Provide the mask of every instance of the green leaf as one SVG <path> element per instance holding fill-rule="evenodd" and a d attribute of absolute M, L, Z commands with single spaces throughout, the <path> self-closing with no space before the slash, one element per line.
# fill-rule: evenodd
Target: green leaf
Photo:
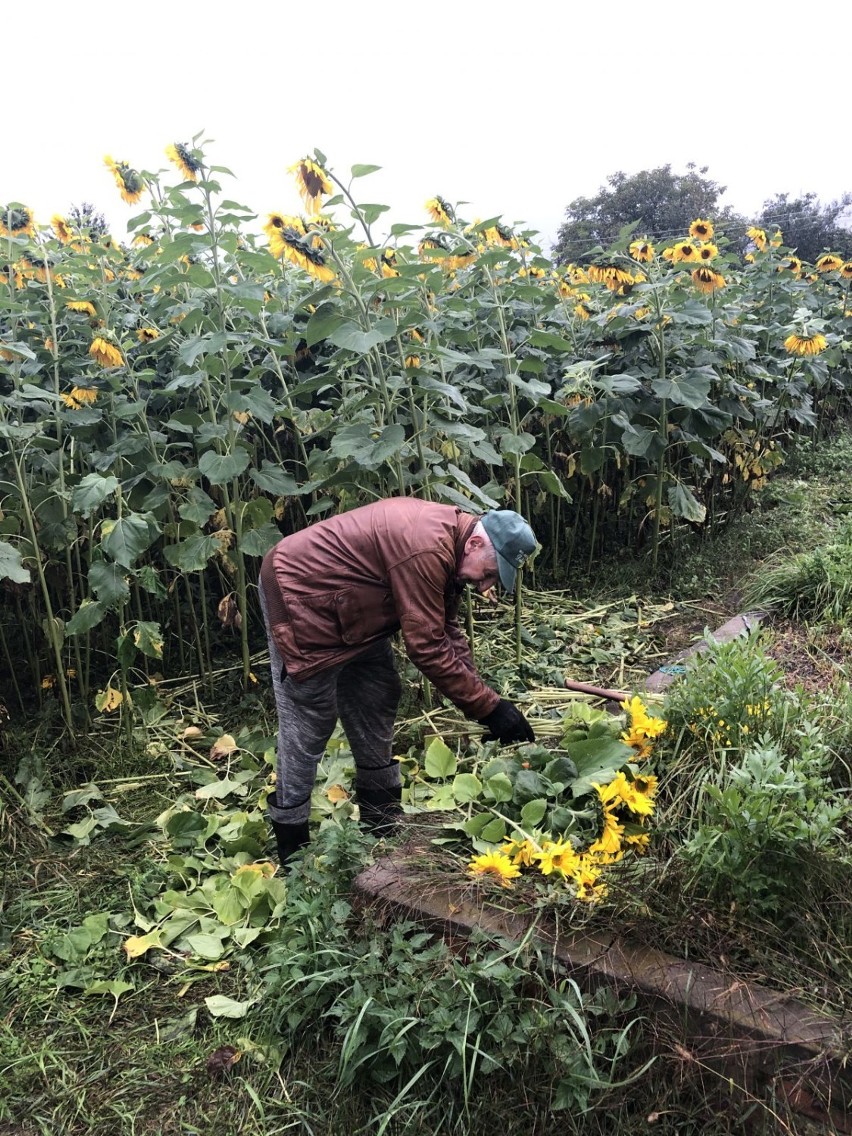
<path fill-rule="evenodd" d="M 198 463 L 199 471 L 213 485 L 221 485 L 240 475 L 248 467 L 250 460 L 249 452 L 238 446 L 231 454 L 220 454 L 213 450 L 209 450 L 203 454 Z"/>
<path fill-rule="evenodd" d="M 190 489 L 186 500 L 178 508 L 178 513 L 182 518 L 199 526 L 205 525 L 216 509 L 216 503 L 200 486 L 194 485 Z"/>
<path fill-rule="evenodd" d="M 332 439 L 330 450 L 336 457 L 353 460 L 366 469 L 376 469 L 385 461 L 399 451 L 405 440 L 405 431 L 402 425 L 396 424 L 377 429 L 362 423 L 344 426 L 338 430 Z"/>
<path fill-rule="evenodd" d="M 456 776 L 453 782 L 452 789 L 455 800 L 459 803 L 467 803 L 476 800 L 480 796 L 482 789 L 482 784 L 478 777 L 470 773 L 461 773 Z"/>
<path fill-rule="evenodd" d="M 521 824 L 528 831 L 537 827 L 544 817 L 547 810 L 547 799 L 537 798 L 528 801 L 521 810 Z"/>
<path fill-rule="evenodd" d="M 531 769 L 520 769 L 515 778 L 513 793 L 513 799 L 516 804 L 522 805 L 536 798 L 548 796 L 548 785 L 539 773 Z"/>
<path fill-rule="evenodd" d="M 264 460 L 260 470 L 255 469 L 251 470 L 249 476 L 263 491 L 279 496 L 296 496 L 299 492 L 299 488 L 294 478 L 283 469 L 268 460 Z"/>
<path fill-rule="evenodd" d="M 213 995 L 205 998 L 205 1003 L 210 1014 L 214 1017 L 224 1017 L 237 1019 L 245 1017 L 250 1008 L 258 999 L 250 999 L 244 1002 L 240 1002 L 223 995 Z"/>
<path fill-rule="evenodd" d="M 677 484 L 669 488 L 667 494 L 670 507 L 675 515 L 695 523 L 703 523 L 706 517 L 706 506 L 699 502 L 686 486 L 679 482 Z"/>
<path fill-rule="evenodd" d="M 6 541 L 0 541 L 0 579 L 9 579 L 18 584 L 29 583 L 31 578 L 29 570 L 23 567 L 22 558 L 20 552 Z"/>
<path fill-rule="evenodd" d="M 224 947 L 221 939 L 211 934 L 201 932 L 185 937 L 185 942 L 194 955 L 207 960 L 215 961 L 221 958 L 224 952 Z M 214 1016 L 241 1016 L 243 1015 L 224 1014 Z M 230 998 L 225 1001 L 231 1002 Z"/>
<path fill-rule="evenodd" d="M 479 833 L 479 838 L 490 843 L 496 843 L 501 841 L 505 838 L 507 830 L 505 821 L 501 818 L 492 818 Z"/>
<path fill-rule="evenodd" d="M 114 562 L 129 569 L 154 540 L 156 536 L 146 517 L 139 514 L 131 514 L 114 521 L 104 521 L 101 528 L 102 536 L 101 547 Z"/>
<path fill-rule="evenodd" d="M 80 513 L 83 518 L 87 518 L 109 497 L 119 488 L 119 480 L 112 475 L 104 476 L 93 472 L 83 477 L 79 483 L 72 491 L 72 506 L 75 511 Z"/>
<path fill-rule="evenodd" d="M 709 391 L 716 376 L 711 368 L 696 368 L 680 376 L 652 380 L 651 387 L 658 397 L 667 399 L 673 403 L 693 409 L 699 409 L 707 404 Z"/>
<path fill-rule="evenodd" d="M 209 561 L 221 547 L 219 541 L 213 535 L 197 534 L 176 545 L 167 545 L 163 547 L 163 553 L 167 562 L 185 572 L 203 571 Z"/>
<path fill-rule="evenodd" d="M 233 793 L 237 796 L 245 796 L 248 791 L 246 784 L 227 778 L 217 779 L 199 787 L 195 791 L 195 797 L 202 800 L 211 799 L 222 799 Z"/>
<path fill-rule="evenodd" d="M 351 167 L 351 177 L 354 179 L 363 177 L 378 171 L 383 167 L 377 165 L 363 164 L 356 164 Z"/>
<path fill-rule="evenodd" d="M 243 554 L 247 556 L 260 557 L 264 556 L 268 550 L 278 543 L 283 538 L 280 531 L 273 523 L 265 523 L 244 533 L 239 546 Z"/>
<path fill-rule="evenodd" d="M 133 641 L 137 649 L 149 658 L 162 659 L 163 637 L 159 623 L 151 621 L 138 621 L 133 628 Z"/>
<path fill-rule="evenodd" d="M 513 785 L 511 780 L 506 773 L 500 773 L 488 778 L 485 783 L 488 793 L 494 798 L 495 802 L 508 802 L 512 800 L 513 794 Z"/>
<path fill-rule="evenodd" d="M 569 502 L 573 499 L 559 477 L 555 472 L 548 470 L 542 470 L 537 473 L 538 480 L 546 491 Z"/>
<path fill-rule="evenodd" d="M 87 632 L 100 623 L 109 608 L 103 603 L 84 598 L 74 616 L 65 623 L 65 634 L 66 638 Z"/>
<path fill-rule="evenodd" d="M 376 328 L 365 331 L 354 322 L 343 322 L 326 337 L 335 346 L 361 354 L 365 354 L 374 347 L 390 338 L 394 334 L 392 330 L 389 335 Z"/>
<path fill-rule="evenodd" d="M 88 573 L 89 583 L 99 602 L 108 607 L 114 607 L 128 600 L 130 596 L 130 589 L 126 570 L 117 564 L 104 561 L 92 563 Z"/>
<path fill-rule="evenodd" d="M 427 775 L 433 778 L 445 778 L 455 774 L 457 767 L 457 760 L 455 755 L 446 745 L 441 738 L 435 736 L 426 751 L 424 765 Z"/>
<path fill-rule="evenodd" d="M 114 980 L 98 980 L 92 983 L 83 990 L 83 995 L 110 994 L 118 1000 L 122 994 L 126 993 L 135 989 L 134 984 L 116 979 Z"/>
<path fill-rule="evenodd" d="M 246 905 L 239 889 L 230 886 L 213 895 L 211 904 L 219 919 L 225 926 L 232 926 L 242 921 L 246 912 Z"/>
<path fill-rule="evenodd" d="M 574 345 L 566 339 L 556 334 L 544 331 L 535 328 L 530 334 L 529 343 L 534 346 L 538 347 L 549 348 L 560 352 L 569 353 L 573 357 L 575 350 Z"/>

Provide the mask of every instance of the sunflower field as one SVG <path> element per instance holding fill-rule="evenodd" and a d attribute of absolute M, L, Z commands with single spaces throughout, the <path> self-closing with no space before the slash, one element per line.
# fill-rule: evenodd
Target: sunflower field
<path fill-rule="evenodd" d="M 388 206 L 368 202 L 361 186 L 376 166 L 356 165 L 343 176 L 319 150 L 291 167 L 304 201 L 304 215 L 256 214 L 221 190 L 231 171 L 208 163 L 204 141 L 168 145 L 169 172 L 144 171 L 108 157 L 107 166 L 131 212 L 126 244 L 60 215 L 40 225 L 24 203 L 0 207 L 0 640 L 13 691 L 23 711 L 33 694 L 56 699 L 68 730 L 82 729 L 93 707 L 108 713 L 128 698 L 129 687 L 157 676 L 209 672 L 224 629 L 240 646 L 244 681 L 251 682 L 250 635 L 260 622 L 254 586 L 261 556 L 282 536 L 327 514 L 387 495 L 414 494 L 475 510 L 510 504 L 528 516 L 544 549 L 534 571 L 555 583 L 626 545 L 645 548 L 653 571 L 662 548 L 689 530 L 712 532 L 735 518 L 803 433 L 815 437 L 846 408 L 852 316 L 852 265 L 827 251 L 814 265 L 801 264 L 780 233 L 749 229 L 747 248 L 736 246 L 700 217 L 680 239 L 658 248 L 633 230 L 583 264 L 553 265 L 529 232 L 513 232 L 498 218 L 462 219 L 442 197 L 432 197 L 420 222 L 379 227 Z"/>

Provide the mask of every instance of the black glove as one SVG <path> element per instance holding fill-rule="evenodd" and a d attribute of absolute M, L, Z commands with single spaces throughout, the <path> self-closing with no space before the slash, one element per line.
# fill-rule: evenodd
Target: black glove
<path fill-rule="evenodd" d="M 534 733 L 528 721 L 515 705 L 505 699 L 501 699 L 496 708 L 487 716 L 480 720 L 480 724 L 487 727 L 488 733 L 482 736 L 484 741 L 497 740 L 504 744 L 515 742 L 532 742 L 536 739 Z"/>

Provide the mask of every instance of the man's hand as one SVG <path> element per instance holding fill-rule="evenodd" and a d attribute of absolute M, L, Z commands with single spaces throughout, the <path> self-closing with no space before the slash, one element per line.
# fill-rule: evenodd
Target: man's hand
<path fill-rule="evenodd" d="M 488 731 L 483 737 L 484 741 L 496 740 L 504 744 L 516 742 L 533 742 L 535 738 L 534 733 L 528 721 L 515 705 L 506 700 L 501 699 L 496 708 L 487 716 L 480 720 L 480 724 L 486 726 Z"/>

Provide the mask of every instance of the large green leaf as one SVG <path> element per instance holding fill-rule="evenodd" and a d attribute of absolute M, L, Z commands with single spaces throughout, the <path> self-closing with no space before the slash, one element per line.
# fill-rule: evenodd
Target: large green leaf
<path fill-rule="evenodd" d="M 86 519 L 110 496 L 120 487 L 117 477 L 110 475 L 105 476 L 97 473 L 91 473 L 84 476 L 72 492 L 72 508 Z"/>
<path fill-rule="evenodd" d="M 675 515 L 695 523 L 703 523 L 706 518 L 706 506 L 699 502 L 688 488 L 680 482 L 669 488 L 667 494 L 670 507 Z"/>
<path fill-rule="evenodd" d="M 367 353 L 374 347 L 390 338 L 390 335 L 374 327 L 366 331 L 356 324 L 351 322 L 344 322 L 328 334 L 326 338 L 336 346 L 361 354 Z"/>
<path fill-rule="evenodd" d="M 264 491 L 280 496 L 293 496 L 299 494 L 299 488 L 294 478 L 282 468 L 265 459 L 260 470 L 256 469 L 251 470 L 249 476 Z"/>
<path fill-rule="evenodd" d="M 65 636 L 69 637 L 87 632 L 102 621 L 108 609 L 106 605 L 101 602 L 84 599 L 77 611 L 65 624 Z"/>
<path fill-rule="evenodd" d="M 114 607 L 130 599 L 130 589 L 126 570 L 120 564 L 104 561 L 98 561 L 91 565 L 88 573 L 89 583 L 98 600 L 103 604 L 109 607 Z"/>
<path fill-rule="evenodd" d="M 215 536 L 198 533 L 178 544 L 164 546 L 163 553 L 166 560 L 173 566 L 185 572 L 202 571 L 221 546 Z"/>
<path fill-rule="evenodd" d="M 455 774 L 457 767 L 457 758 L 441 738 L 435 737 L 427 748 L 424 759 L 424 767 L 428 776 L 434 778 L 445 778 Z"/>
<path fill-rule="evenodd" d="M 695 368 L 681 375 L 653 380 L 651 386 L 655 394 L 673 403 L 695 409 L 705 406 L 715 375 L 711 368 Z"/>
<path fill-rule="evenodd" d="M 130 514 L 115 521 L 105 521 L 102 526 L 102 536 L 101 546 L 104 551 L 115 563 L 130 569 L 142 553 L 146 550 L 156 537 L 156 531 L 153 531 L 145 516 L 137 514 Z"/>
<path fill-rule="evenodd" d="M 330 449 L 336 457 L 353 460 L 366 469 L 375 469 L 399 451 L 405 440 L 404 427 L 398 424 L 387 426 L 379 430 L 362 423 L 342 427 L 333 437 Z"/>
<path fill-rule="evenodd" d="M 0 579 L 9 579 L 16 583 L 22 584 L 30 582 L 30 572 L 23 565 L 20 552 L 6 541 L 0 541 Z"/>
<path fill-rule="evenodd" d="M 244 555 L 259 557 L 264 556 L 266 552 L 281 540 L 282 535 L 279 529 L 272 523 L 267 522 L 244 533 L 240 543 L 240 548 Z"/>
<path fill-rule="evenodd" d="M 213 485 L 221 485 L 233 479 L 243 473 L 250 463 L 250 456 L 247 450 L 238 447 L 232 453 L 220 454 L 213 450 L 209 450 L 203 454 L 198 463 L 199 471 Z"/>

